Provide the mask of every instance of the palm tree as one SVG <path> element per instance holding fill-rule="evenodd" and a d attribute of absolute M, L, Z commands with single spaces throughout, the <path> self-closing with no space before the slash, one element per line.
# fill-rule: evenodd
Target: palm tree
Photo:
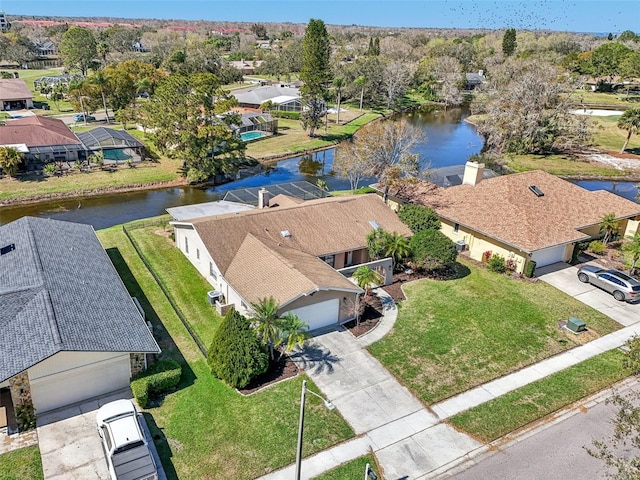
<path fill-rule="evenodd" d="M 340 117 L 341 97 L 341 91 L 344 84 L 344 78 L 342 77 L 336 77 L 333 82 L 333 84 L 336 90 L 337 96 L 337 114 L 336 123 L 338 126 Z"/>
<path fill-rule="evenodd" d="M 370 290 L 373 285 L 379 284 L 383 281 L 382 277 L 379 273 L 367 266 L 359 266 L 354 272 L 352 276 L 356 281 L 359 287 L 365 289 L 365 296 L 369 294 Z"/>
<path fill-rule="evenodd" d="M 281 343 L 284 344 L 284 352 L 289 353 L 296 347 L 302 347 L 307 339 L 309 338 L 308 328 L 308 324 L 295 314 L 291 312 L 286 312 L 281 318 L 282 323 L 281 325 L 283 334 L 281 338 Z"/>
<path fill-rule="evenodd" d="M 359 76 L 361 77 L 356 78 L 354 82 L 354 85 L 358 86 L 361 88 L 360 97 L 360 111 L 362 111 L 363 107 L 363 103 L 364 89 L 366 81 L 366 78 L 363 76 Z"/>
<path fill-rule="evenodd" d="M 22 160 L 22 155 L 16 148 L 4 146 L 0 146 L 0 168 L 5 172 L 7 176 L 12 177 L 17 173 L 19 164 Z"/>
<path fill-rule="evenodd" d="M 252 319 L 253 323 L 258 335 L 264 343 L 268 346 L 270 353 L 270 359 L 274 359 L 273 351 L 282 341 L 281 337 L 282 325 L 282 321 L 278 314 L 279 305 L 271 295 L 270 297 L 261 299 L 256 303 L 252 303 L 252 308 L 254 312 Z"/>
<path fill-rule="evenodd" d="M 617 124 L 618 128 L 622 129 L 627 130 L 628 133 L 625 141 L 620 153 L 624 153 L 625 150 L 633 133 L 637 134 L 640 130 L 640 108 L 632 108 L 625 111 L 620 117 Z"/>
<path fill-rule="evenodd" d="M 100 92 L 105 113 L 106 121 L 108 125 L 110 123 L 108 111 L 106 101 L 105 90 L 108 84 L 108 79 L 101 71 L 97 71 L 89 80 L 91 84 L 97 87 Z"/>
<path fill-rule="evenodd" d="M 385 255 L 390 256 L 393 261 L 393 266 L 394 270 L 397 265 L 401 263 L 403 259 L 407 258 L 411 253 L 409 241 L 406 237 L 396 232 L 392 232 L 387 235 L 385 249 Z"/>
<path fill-rule="evenodd" d="M 637 262 L 640 260 L 640 233 L 636 233 L 632 239 L 623 246 L 623 250 L 628 253 L 632 256 L 632 263 L 630 269 L 630 274 L 634 274 L 636 267 Z"/>
<path fill-rule="evenodd" d="M 617 236 L 618 232 L 620 226 L 618 221 L 616 220 L 615 213 L 610 213 L 603 216 L 600 222 L 600 228 L 599 232 L 604 234 L 602 242 L 606 244 L 611 241 Z"/>

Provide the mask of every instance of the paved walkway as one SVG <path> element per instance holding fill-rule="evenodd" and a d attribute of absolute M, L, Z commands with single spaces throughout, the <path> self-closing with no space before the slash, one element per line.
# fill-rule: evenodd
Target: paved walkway
<path fill-rule="evenodd" d="M 384 312 L 382 320 L 374 330 L 357 339 L 344 329 L 328 331 L 317 335 L 295 359 L 322 391 L 336 406 L 358 437 L 312 456 L 303 459 L 302 478 L 309 479 L 348 461 L 364 455 L 370 450 L 376 453 L 387 480 L 406 479 L 426 479 L 468 460 L 474 455 L 486 449 L 484 445 L 443 422 L 450 417 L 609 350 L 621 347 L 631 336 L 640 335 L 640 325 L 631 324 L 638 321 L 637 314 L 630 319 L 627 312 L 619 317 L 629 326 L 453 397 L 427 408 L 404 387 L 375 359 L 363 348 L 385 336 L 392 328 L 397 317 L 397 309 L 385 292 L 378 293 L 383 298 Z M 294 474 L 294 464 L 260 478 L 267 480 L 289 480 Z"/>

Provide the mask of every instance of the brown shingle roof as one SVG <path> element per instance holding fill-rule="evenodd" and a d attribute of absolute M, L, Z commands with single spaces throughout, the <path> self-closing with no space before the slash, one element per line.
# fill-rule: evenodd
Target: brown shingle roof
<path fill-rule="evenodd" d="M 272 295 L 282 305 L 308 292 L 325 289 L 360 291 L 357 287 L 318 258 L 318 256 L 360 249 L 365 247 L 367 234 L 374 229 L 369 221 L 374 221 L 383 229 L 408 236 L 412 233 L 383 202 L 376 194 L 345 197 L 329 197 L 275 208 L 250 210 L 239 213 L 194 219 L 190 221 L 223 275 L 246 300 L 253 301 Z M 282 231 L 288 231 L 291 236 L 283 236 Z"/>
<path fill-rule="evenodd" d="M 32 99 L 35 97 L 23 79 L 0 79 L 0 100 L 4 101 L 15 100 Z"/>
<path fill-rule="evenodd" d="M 9 121 L 4 126 L 0 126 L 0 144 L 25 144 L 29 147 L 55 145 L 82 144 L 75 135 L 61 120 L 48 118 L 40 116 L 28 116 L 20 119 Z"/>
<path fill-rule="evenodd" d="M 542 171 L 532 171 L 484 180 L 475 186 L 463 185 L 445 189 L 424 184 L 411 185 L 399 195 L 419 203 L 430 206 L 442 217 L 465 226 L 528 252 L 585 239 L 586 235 L 577 230 L 599 224 L 603 216 L 613 212 L 617 218 L 628 218 L 640 215 L 640 205 L 605 191 L 590 191 Z M 538 197 L 528 188 L 535 184 L 545 195 Z"/>

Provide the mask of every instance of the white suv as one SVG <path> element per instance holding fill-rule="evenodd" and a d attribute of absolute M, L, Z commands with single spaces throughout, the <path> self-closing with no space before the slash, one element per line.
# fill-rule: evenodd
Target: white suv
<path fill-rule="evenodd" d="M 117 400 L 101 407 L 98 411 L 96 417 L 99 435 L 100 435 L 110 473 L 113 480 L 158 480 L 157 469 L 145 437 L 139 424 L 138 413 L 133 403 L 129 400 Z"/>

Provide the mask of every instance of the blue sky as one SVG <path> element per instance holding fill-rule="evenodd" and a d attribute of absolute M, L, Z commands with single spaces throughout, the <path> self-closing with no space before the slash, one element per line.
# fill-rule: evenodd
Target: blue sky
<path fill-rule="evenodd" d="M 150 18 L 223 21 L 307 23 L 310 18 L 320 18 L 328 24 L 401 27 L 454 28 L 479 28 L 498 29 L 508 27 L 520 29 L 547 29 L 565 31 L 615 33 L 630 29 L 640 34 L 640 0 L 530 0 L 526 1 L 494 0 L 302 0 L 170 0 L 0 0 L 0 9 L 9 14 L 48 16 L 106 16 L 126 18 Z"/>

